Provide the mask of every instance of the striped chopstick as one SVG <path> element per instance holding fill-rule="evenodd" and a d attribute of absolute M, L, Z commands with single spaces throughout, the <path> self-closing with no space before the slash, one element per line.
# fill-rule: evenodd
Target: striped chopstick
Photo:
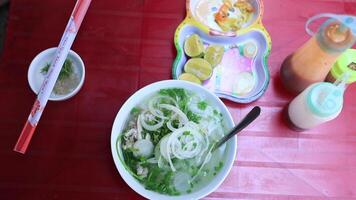
<path fill-rule="evenodd" d="M 66 58 L 72 45 L 83 20 L 89 7 L 91 0 L 77 0 L 75 6 L 65 29 L 58 47 L 56 51 L 55 56 L 52 61 L 48 72 L 42 84 L 29 116 L 13 150 L 20 153 L 25 154 L 25 153 L 30 142 L 43 111 L 47 103 Z"/>

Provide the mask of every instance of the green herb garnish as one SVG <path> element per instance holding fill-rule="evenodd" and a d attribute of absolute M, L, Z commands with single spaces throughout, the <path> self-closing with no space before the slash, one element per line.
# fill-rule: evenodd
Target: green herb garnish
<path fill-rule="evenodd" d="M 221 170 L 223 166 L 223 162 L 220 161 L 218 165 L 214 167 L 215 172 L 217 172 Z"/>
<path fill-rule="evenodd" d="M 202 101 L 197 104 L 199 105 L 197 105 L 200 110 L 205 110 L 206 109 L 208 105 L 206 101 Z"/>
<path fill-rule="evenodd" d="M 185 131 L 184 133 L 183 131 L 183 135 L 187 136 L 191 134 L 190 133 L 189 131 Z"/>
<path fill-rule="evenodd" d="M 73 63 L 70 59 L 66 59 L 63 65 L 59 75 L 58 78 L 59 81 L 66 79 L 70 77 L 70 76 L 73 72 Z M 50 66 L 52 64 L 48 63 L 41 69 L 41 73 L 43 74 L 47 74 Z"/>
<path fill-rule="evenodd" d="M 178 105 L 183 112 L 185 112 L 187 109 L 188 99 L 189 101 L 188 96 L 185 90 L 181 88 L 173 88 L 169 89 L 161 89 L 159 92 L 159 94 L 166 96 L 168 96 L 172 98 L 178 102 Z"/>
<path fill-rule="evenodd" d="M 141 111 L 141 109 L 137 107 L 133 107 L 135 108 L 132 108 L 131 113 L 130 111 L 131 115 L 137 116 Z"/>
<path fill-rule="evenodd" d="M 199 122 L 201 118 L 200 116 L 196 114 L 191 111 L 189 111 L 186 113 L 189 120 L 195 122 L 195 123 L 199 123 Z"/>

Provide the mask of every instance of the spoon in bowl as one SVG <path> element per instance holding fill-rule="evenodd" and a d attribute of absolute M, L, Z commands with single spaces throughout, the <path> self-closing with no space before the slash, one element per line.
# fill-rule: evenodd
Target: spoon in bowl
<path fill-rule="evenodd" d="M 259 106 L 255 106 L 237 125 L 226 135 L 218 141 L 215 145 L 213 149 L 213 151 L 217 149 L 223 144 L 226 142 L 236 134 L 238 133 L 246 127 L 252 122 L 260 115 L 261 109 Z"/>

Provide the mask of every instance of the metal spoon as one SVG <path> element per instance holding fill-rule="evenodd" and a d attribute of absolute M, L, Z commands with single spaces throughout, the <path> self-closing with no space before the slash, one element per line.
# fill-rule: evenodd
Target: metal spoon
<path fill-rule="evenodd" d="M 220 146 L 226 142 L 236 134 L 238 133 L 246 127 L 252 122 L 260 115 L 261 109 L 259 106 L 255 106 L 237 125 L 226 135 L 217 142 L 213 150 L 213 151 L 219 148 Z"/>

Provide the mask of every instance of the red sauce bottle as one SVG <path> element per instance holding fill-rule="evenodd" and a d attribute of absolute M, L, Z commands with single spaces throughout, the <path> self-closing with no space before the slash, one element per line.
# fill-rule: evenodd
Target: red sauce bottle
<path fill-rule="evenodd" d="M 301 92 L 311 84 L 324 81 L 331 68 L 337 59 L 339 55 L 349 48 L 354 44 L 356 39 L 349 28 L 337 20 L 333 19 L 330 19 L 324 22 L 317 33 L 303 45 L 292 54 L 285 59 L 281 67 L 280 74 L 282 83 L 286 89 L 292 93 L 297 94 Z"/>

